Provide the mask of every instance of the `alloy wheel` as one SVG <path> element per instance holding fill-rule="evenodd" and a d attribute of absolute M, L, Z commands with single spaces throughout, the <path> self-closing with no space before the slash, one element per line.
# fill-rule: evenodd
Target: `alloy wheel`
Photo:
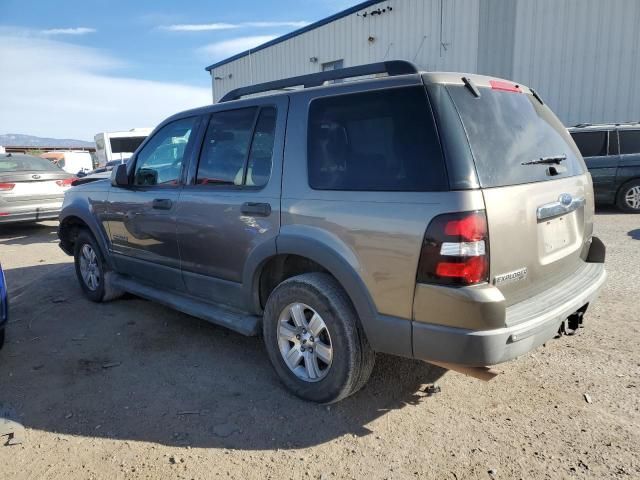
<path fill-rule="evenodd" d="M 96 291 L 100 284 L 100 265 L 99 267 L 97 256 L 93 248 L 88 244 L 84 244 L 81 249 L 79 260 L 79 266 L 81 275 L 86 286 L 92 291 Z"/>
<path fill-rule="evenodd" d="M 631 208 L 635 210 L 640 210 L 640 186 L 634 186 L 628 190 L 625 194 L 625 201 L 627 205 Z"/>
<path fill-rule="evenodd" d="M 283 309 L 278 320 L 278 342 L 280 352 L 285 363 L 292 372 L 300 379 L 307 382 L 316 382 L 323 379 L 329 372 L 333 358 L 333 349 L 330 334 L 322 317 L 311 307 L 303 303 L 292 303 Z"/>

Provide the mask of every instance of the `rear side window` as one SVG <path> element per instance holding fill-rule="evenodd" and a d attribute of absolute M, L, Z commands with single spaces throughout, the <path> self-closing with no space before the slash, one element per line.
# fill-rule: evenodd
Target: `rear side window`
<path fill-rule="evenodd" d="M 446 190 L 448 186 L 442 153 L 424 88 L 412 87 L 344 95 L 317 99 L 312 102 L 309 113 L 308 138 L 308 160 L 309 180 L 310 188 L 324 190 L 390 191 L 423 191 Z"/>
<path fill-rule="evenodd" d="M 577 132 L 571 134 L 583 157 L 588 157 L 603 156 L 607 155 L 607 131 L 599 131 L 595 132 Z"/>
<path fill-rule="evenodd" d="M 483 188 L 487 188 L 552 180 L 581 174 L 585 172 L 585 167 L 567 130 L 546 105 L 541 104 L 531 95 L 484 88 L 480 88 L 481 96 L 476 98 L 465 86 L 447 86 L 458 111 L 468 137 L 475 162 L 479 182 Z M 549 157 L 561 157 L 567 156 L 561 163 L 564 170 L 553 176 L 548 175 L 550 164 L 523 164 Z"/>
<path fill-rule="evenodd" d="M 640 130 L 619 130 L 620 142 L 620 146 L 621 154 L 631 154 L 640 153 Z"/>
<path fill-rule="evenodd" d="M 267 184 L 271 171 L 276 119 L 276 110 L 272 107 L 263 107 L 258 111 L 257 107 L 220 112 L 212 114 L 205 137 L 196 177 L 196 184 L 207 185 L 263 186 Z"/>

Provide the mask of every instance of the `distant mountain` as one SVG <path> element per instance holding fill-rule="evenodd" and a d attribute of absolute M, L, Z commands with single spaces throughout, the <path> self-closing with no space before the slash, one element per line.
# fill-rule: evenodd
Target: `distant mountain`
<path fill-rule="evenodd" d="M 41 147 L 95 147 L 94 142 L 90 142 L 72 139 L 62 139 L 46 138 L 21 134 L 0 134 L 0 146 L 18 146 Z"/>

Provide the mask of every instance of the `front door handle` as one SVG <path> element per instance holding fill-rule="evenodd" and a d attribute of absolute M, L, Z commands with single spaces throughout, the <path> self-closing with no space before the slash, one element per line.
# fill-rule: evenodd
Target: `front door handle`
<path fill-rule="evenodd" d="M 246 215 L 265 216 L 269 216 L 271 213 L 271 205 L 268 203 L 244 202 L 241 207 L 241 212 Z"/>
<path fill-rule="evenodd" d="M 169 199 L 154 199 L 152 203 L 152 207 L 153 209 L 164 210 L 170 210 L 172 206 L 172 201 Z"/>

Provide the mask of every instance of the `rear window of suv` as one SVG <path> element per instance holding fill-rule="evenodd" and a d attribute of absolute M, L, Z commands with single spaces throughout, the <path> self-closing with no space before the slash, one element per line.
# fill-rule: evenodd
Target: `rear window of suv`
<path fill-rule="evenodd" d="M 448 90 L 456 106 L 468 137 L 474 158 L 478 177 L 481 187 L 486 188 L 553 180 L 584 173 L 584 164 L 579 157 L 579 152 L 566 129 L 549 108 L 539 102 L 531 95 L 484 88 L 480 88 L 481 96 L 476 98 L 465 86 L 447 86 Z M 566 170 L 551 177 L 547 172 L 551 165 L 539 164 L 522 165 L 524 163 L 538 160 L 543 157 L 557 157 L 567 156 L 561 164 Z"/>
<path fill-rule="evenodd" d="M 424 88 L 418 87 L 409 87 L 327 97 L 314 100 L 310 107 L 308 133 L 308 152 L 309 184 L 314 189 L 325 190 L 386 191 L 433 191 L 449 189 L 442 153 L 433 119 Z"/>

